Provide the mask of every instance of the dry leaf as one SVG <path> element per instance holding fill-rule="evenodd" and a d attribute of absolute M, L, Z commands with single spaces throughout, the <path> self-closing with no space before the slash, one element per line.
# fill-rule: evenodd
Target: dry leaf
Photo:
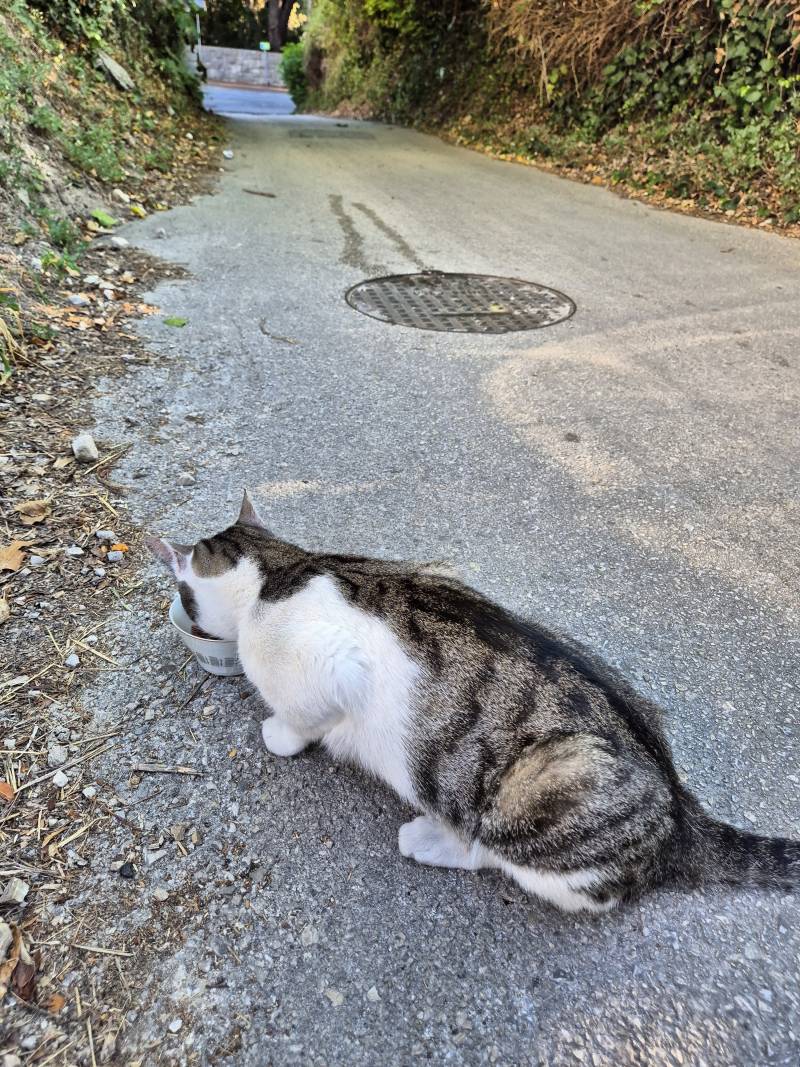
<path fill-rule="evenodd" d="M 44 521 L 50 512 L 50 506 L 46 500 L 29 500 L 16 505 L 11 509 L 20 515 L 23 525 L 30 526 Z"/>
<path fill-rule="evenodd" d="M 18 927 L 14 924 L 9 925 L 0 921 L 0 946 L 5 946 L 5 950 L 1 958 L 4 962 L 0 962 L 0 1002 L 4 998 L 19 962 L 22 943 L 21 934 Z"/>
<path fill-rule="evenodd" d="M 53 464 L 53 469 L 60 470 L 74 463 L 74 457 L 64 455 L 66 456 L 61 456 L 56 459 Z"/>
<path fill-rule="evenodd" d="M 0 896 L 0 905 L 22 903 L 25 899 L 29 891 L 30 887 L 27 883 L 16 877 L 11 877 L 6 883 Z"/>
<path fill-rule="evenodd" d="M 28 1002 L 32 1000 L 35 990 L 35 983 L 37 968 L 37 964 L 27 951 L 23 943 L 21 943 L 19 961 L 13 972 L 11 983 L 12 989 L 21 1000 Z"/>
<path fill-rule="evenodd" d="M 10 803 L 14 798 L 15 794 L 15 790 L 8 782 L 3 780 L 4 781 L 0 781 L 0 798 Z"/>
<path fill-rule="evenodd" d="M 124 543 L 116 543 L 111 545 L 111 551 L 119 551 L 124 553 L 129 551 L 129 546 Z"/>
<path fill-rule="evenodd" d="M 18 571 L 24 560 L 24 554 L 21 548 L 24 542 L 15 540 L 6 546 L 0 546 L 0 571 L 7 570 L 14 572 Z"/>
<path fill-rule="evenodd" d="M 53 1014 L 58 1014 L 64 1006 L 66 1002 L 65 997 L 59 993 L 53 993 L 50 998 L 47 1004 L 47 1010 Z"/>
<path fill-rule="evenodd" d="M 4 597 L 0 599 L 0 626 L 10 617 L 11 613 L 7 600 Z"/>

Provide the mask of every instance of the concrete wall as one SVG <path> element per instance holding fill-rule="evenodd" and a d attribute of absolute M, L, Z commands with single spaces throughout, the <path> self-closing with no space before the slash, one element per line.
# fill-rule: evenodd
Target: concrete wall
<path fill-rule="evenodd" d="M 265 86 L 269 85 L 280 86 L 284 84 L 279 72 L 280 54 L 253 50 L 229 48 L 200 44 L 200 59 L 206 68 L 208 80 L 213 81 Z"/>

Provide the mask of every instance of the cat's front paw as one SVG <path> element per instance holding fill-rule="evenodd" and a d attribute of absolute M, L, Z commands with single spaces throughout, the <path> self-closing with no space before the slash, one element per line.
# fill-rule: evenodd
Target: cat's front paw
<path fill-rule="evenodd" d="M 308 746 L 309 742 L 276 716 L 263 720 L 261 729 L 263 741 L 268 751 L 277 756 L 286 757 L 296 755 Z"/>

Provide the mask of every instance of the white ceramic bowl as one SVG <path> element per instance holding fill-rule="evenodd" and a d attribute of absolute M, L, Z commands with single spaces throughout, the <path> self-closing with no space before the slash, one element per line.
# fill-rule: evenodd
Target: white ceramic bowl
<path fill-rule="evenodd" d="M 194 655 L 199 664 L 208 672 L 216 675 L 227 676 L 240 675 L 244 673 L 237 654 L 237 642 L 217 639 L 200 638 L 192 634 L 192 621 L 183 609 L 179 595 L 176 595 L 169 609 L 169 618 L 184 644 Z"/>

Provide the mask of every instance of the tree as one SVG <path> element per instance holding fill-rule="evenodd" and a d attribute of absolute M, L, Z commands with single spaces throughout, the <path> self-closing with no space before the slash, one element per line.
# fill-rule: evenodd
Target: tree
<path fill-rule="evenodd" d="M 272 50 L 277 51 L 281 50 L 287 39 L 289 19 L 296 0 L 267 0 L 268 12 L 268 39 Z"/>

